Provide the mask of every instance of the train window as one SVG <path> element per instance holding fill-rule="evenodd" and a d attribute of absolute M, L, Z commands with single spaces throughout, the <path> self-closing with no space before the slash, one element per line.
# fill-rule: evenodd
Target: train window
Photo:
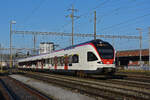
<path fill-rule="evenodd" d="M 52 67 L 54 64 L 54 58 L 51 58 L 52 62 L 51 60 Z"/>
<path fill-rule="evenodd" d="M 58 62 L 58 57 L 56 55 L 54 58 L 54 64 L 57 64 Z"/>
<path fill-rule="evenodd" d="M 61 60 L 61 66 L 63 66 L 64 61 L 64 57 L 62 55 Z"/>
<path fill-rule="evenodd" d="M 73 63 L 72 62 L 72 55 L 69 55 L 68 60 L 69 64 Z"/>
<path fill-rule="evenodd" d="M 50 63 L 49 58 L 48 57 L 47 62 L 49 65 Z"/>
<path fill-rule="evenodd" d="M 50 58 L 50 64 L 52 64 L 52 58 Z"/>
<path fill-rule="evenodd" d="M 49 60 L 49 64 L 51 64 L 51 58 L 47 59 Z"/>
<path fill-rule="evenodd" d="M 34 65 L 36 66 L 36 61 L 34 61 Z"/>
<path fill-rule="evenodd" d="M 87 55 L 87 61 L 94 61 L 98 60 L 98 59 L 94 53 L 92 52 L 88 52 Z"/>
<path fill-rule="evenodd" d="M 49 64 L 49 60 L 47 59 L 45 59 L 45 64 Z"/>
<path fill-rule="evenodd" d="M 19 66 L 23 66 L 24 64 L 24 62 L 19 62 Z"/>
<path fill-rule="evenodd" d="M 56 60 L 57 64 L 60 63 L 60 57 L 56 57 L 58 58 Z"/>
<path fill-rule="evenodd" d="M 72 63 L 78 63 L 79 61 L 79 56 L 76 54 L 72 56 Z"/>
<path fill-rule="evenodd" d="M 61 57 L 58 57 L 57 60 L 58 67 L 59 66 L 61 65 Z"/>
<path fill-rule="evenodd" d="M 68 55 L 66 53 L 64 56 L 64 64 L 68 63 Z"/>

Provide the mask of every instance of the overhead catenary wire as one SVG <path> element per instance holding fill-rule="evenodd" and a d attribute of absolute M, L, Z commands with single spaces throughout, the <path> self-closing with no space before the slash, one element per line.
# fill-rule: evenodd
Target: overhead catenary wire
<path fill-rule="evenodd" d="M 87 16 L 90 12 L 90 16 L 97 8 L 102 8 L 102 6 L 103 6 L 109 2 L 111 1 L 109 0 L 107 0 L 103 2 L 97 5 L 97 6 L 93 8 L 89 11 L 88 12 L 81 15 L 80 18 L 77 19 L 79 19 L 84 16 Z M 118 7 L 120 8 L 115 8 L 114 11 L 121 9 L 123 7 Z M 110 12 L 109 13 L 109 14 L 113 12 L 112 11 Z M 135 2 L 135 1 L 134 0 L 134 2 Z"/>
<path fill-rule="evenodd" d="M 49 35 L 64 36 L 72 36 L 72 34 L 70 33 L 56 32 L 45 32 L 31 31 L 11 31 L 15 34 L 21 34 L 32 35 L 36 34 L 37 35 Z M 140 39 L 140 37 L 138 36 L 127 36 L 123 35 L 125 36 L 113 35 L 96 35 L 96 37 L 107 38 L 119 38 L 134 39 Z M 85 34 L 79 33 L 75 33 L 74 36 L 79 37 L 94 37 L 94 35 L 92 34 L 87 34 L 83 33 Z"/>
<path fill-rule="evenodd" d="M 125 5 L 123 6 L 122 6 L 115 8 L 112 10 L 101 15 L 102 17 L 107 16 L 113 14 L 113 13 L 125 8 L 126 8 L 126 10 L 134 7 L 130 5 Z M 136 6 L 140 5 L 141 7 L 141 3 L 137 3 Z M 131 1 L 134 3 L 135 5 L 135 1 Z M 143 3 L 145 3 L 144 1 Z"/>
<path fill-rule="evenodd" d="M 99 24 L 102 19 L 103 18 L 116 12 L 120 11 L 122 9 L 126 8 L 125 11 L 128 9 L 133 8 L 133 6 L 129 5 L 130 6 L 126 5 L 125 6 L 121 6 L 114 9 L 109 12 L 107 12 L 101 15 L 101 17 L 98 16 L 97 20 L 97 24 Z M 140 3 L 142 2 L 138 3 L 140 2 L 136 3 L 135 2 L 134 0 L 134 4 L 136 4 L 136 6 L 138 5 L 142 6 L 141 5 L 146 3 L 144 2 Z M 147 10 L 145 8 L 141 10 Z M 138 10 L 137 10 L 135 11 L 140 11 Z M 129 10 L 128 14 L 130 12 Z M 121 25 L 120 23 L 119 25 Z M 132 0 L 132 2 L 133 2 L 133 1 Z M 134 11 L 134 13 L 135 13 L 135 12 Z M 132 21 L 131 20 L 131 22 L 132 22 Z M 113 25 L 112 24 L 112 26 L 113 26 Z"/>
<path fill-rule="evenodd" d="M 93 8 L 89 11 L 85 13 L 80 15 L 81 16 L 73 20 L 76 21 L 82 18 L 83 17 L 89 15 L 87 14 L 92 14 L 94 10 L 96 10 L 98 8 L 103 6 L 111 0 L 105 0 L 105 1 L 99 4 L 95 7 Z M 70 24 L 72 23 L 70 22 L 65 24 L 61 27 L 64 28 Z M 61 28 L 58 30 L 63 30 Z"/>
<path fill-rule="evenodd" d="M 100 17 L 98 16 L 97 20 L 97 24 L 99 24 L 102 18 L 103 18 L 114 13 L 119 11 L 121 9 L 126 8 L 126 10 L 130 8 L 133 8 L 133 6 L 129 7 L 131 6 L 126 5 L 122 7 L 122 6 L 116 8 L 112 10 L 101 15 Z M 136 3 L 136 7 L 138 5 L 141 5 L 141 3 Z M 146 2 L 142 2 L 142 4 L 144 3 Z M 142 9 L 143 10 L 146 8 Z M 138 11 L 140 10 L 135 10 Z M 132 0 L 132 2 L 133 2 L 133 1 Z M 135 4 L 135 1 L 134 2 Z M 128 13 L 129 13 L 129 12 L 128 11 Z M 135 13 L 135 12 L 134 11 L 134 13 Z"/>
<path fill-rule="evenodd" d="M 34 13 L 35 13 L 39 10 L 46 0 L 41 0 L 39 4 L 34 8 L 33 9 L 30 14 L 26 17 L 25 18 L 23 22 L 26 23 L 29 19 L 30 21 L 30 19 Z"/>
<path fill-rule="evenodd" d="M 140 16 L 135 18 L 135 20 L 132 20 L 132 18 L 129 22 L 128 20 L 124 22 L 118 23 L 120 24 L 115 24 L 104 28 L 102 28 L 102 30 L 111 29 L 114 27 L 118 26 L 121 27 L 119 26 L 133 21 L 134 21 L 143 17 L 150 16 L 148 15 L 150 14 L 146 15 L 140 17 Z M 103 14 L 102 17 L 112 14 L 111 12 L 115 12 L 121 9 L 121 7 L 117 8 L 116 8 L 109 13 Z M 127 9 L 132 8 L 133 8 L 133 6 L 129 7 L 127 6 L 125 7 L 126 6 L 122 7 Z M 136 3 L 136 5 L 141 5 L 141 3 Z M 99 20 L 101 19 L 98 19 L 97 23 L 99 23 Z M 148 10 L 144 8 L 144 9 L 141 10 Z M 145 2 L 142 2 L 143 5 Z M 139 11 L 138 9 L 137 11 Z M 135 13 L 135 12 L 134 11 L 134 13 Z M 134 19 L 134 18 L 133 17 L 133 19 Z"/>
<path fill-rule="evenodd" d="M 119 28 L 117 28 L 117 31 L 120 31 L 120 33 L 122 33 L 125 32 L 129 30 L 129 27 L 125 27 L 130 25 L 133 24 L 132 22 L 131 24 L 127 24 L 125 26 L 123 26 L 123 28 L 121 28 L 119 27 Z M 133 33 L 137 31 L 135 29 L 130 30 L 130 32 L 132 31 L 132 33 Z M 139 20 L 135 22 L 135 25 L 137 22 L 140 22 L 144 20 Z M 142 31 L 145 32 L 146 30 Z M 145 19 L 144 19 L 145 20 Z"/>
<path fill-rule="evenodd" d="M 124 31 L 125 32 L 130 29 L 129 28 L 128 26 L 134 24 L 141 22 L 144 22 L 142 21 L 146 19 L 142 19 L 140 20 L 134 20 L 127 23 L 129 24 L 125 23 L 123 24 L 118 26 L 117 29 L 117 31 L 123 32 Z M 135 30 L 134 28 L 133 30 L 129 30 L 132 31 L 133 34 Z M 146 17 L 146 16 L 145 15 L 145 17 Z"/>
<path fill-rule="evenodd" d="M 107 28 L 107 30 L 112 28 L 115 27 L 120 26 L 118 25 L 129 23 L 127 22 L 135 21 L 135 20 L 143 18 L 147 16 L 150 16 L 150 13 L 147 14 L 133 18 L 127 20 L 119 23 L 117 24 L 112 25 L 101 29 L 102 30 L 106 30 Z"/>
<path fill-rule="evenodd" d="M 122 7 L 122 6 L 116 8 L 108 13 L 108 12 L 104 14 L 100 17 L 98 15 L 97 20 L 97 24 L 99 24 L 102 18 L 103 17 L 111 14 L 123 8 L 126 8 L 126 4 L 125 6 Z M 98 8 L 101 7 L 109 1 L 107 0 L 102 3 L 98 5 L 94 8 L 93 9 L 93 10 Z M 89 12 L 91 16 L 92 14 L 94 13 L 89 11 L 88 14 Z M 87 14 L 83 14 L 84 17 L 84 15 L 87 16 Z M 131 1 L 134 2 L 136 1 Z M 81 16 L 80 19 L 82 16 L 81 14 Z M 100 5 L 101 5 L 101 6 L 100 7 Z M 92 10 L 91 9 L 91 11 L 92 11 Z"/>
<path fill-rule="evenodd" d="M 102 7 L 103 6 L 111 0 L 105 0 L 105 1 L 99 4 L 95 7 L 93 8 L 89 11 L 85 13 L 80 15 L 80 17 L 75 20 L 77 20 L 81 19 L 83 17 L 88 15 L 89 13 L 91 15 L 96 9 Z"/>
<path fill-rule="evenodd" d="M 70 24 L 72 23 L 70 22 L 67 23 L 63 24 L 59 29 L 58 27 L 58 31 L 60 31 L 64 30 L 63 32 L 65 32 L 65 30 L 63 29 Z M 72 0 L 72 1 L 69 5 L 69 6 L 64 9 L 68 9 L 70 6 L 75 5 L 76 0 Z"/>
<path fill-rule="evenodd" d="M 63 26 L 66 27 L 67 23 L 66 25 Z M 92 11 L 92 13 L 93 13 L 93 12 Z M 70 24 L 70 23 L 69 22 L 69 24 Z"/>

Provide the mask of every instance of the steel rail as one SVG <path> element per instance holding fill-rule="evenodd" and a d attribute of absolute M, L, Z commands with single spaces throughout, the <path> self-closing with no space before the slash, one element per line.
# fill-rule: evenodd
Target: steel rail
<path fill-rule="evenodd" d="M 35 74 L 30 74 L 32 73 L 28 74 L 30 73 L 26 74 L 29 75 L 31 77 L 43 80 L 44 81 L 52 80 L 49 82 L 54 82 L 60 85 L 61 84 L 62 86 L 62 84 L 66 86 L 71 88 L 75 88 L 75 87 L 82 91 L 87 92 L 87 91 L 91 93 L 91 92 L 96 94 L 95 95 L 99 95 L 100 97 L 105 96 L 112 98 L 113 96 L 115 99 L 116 94 L 118 96 L 116 97 L 124 98 L 124 97 L 132 99 L 130 98 L 136 98 L 136 100 L 140 99 L 147 100 L 150 98 L 150 94 L 145 92 L 133 90 L 128 89 L 124 88 L 118 87 L 115 86 L 115 87 L 107 85 L 100 83 L 95 83 L 91 82 L 91 83 L 86 81 L 86 82 L 82 80 L 82 81 L 79 79 L 74 80 L 70 78 L 71 79 L 67 79 L 63 77 L 57 77 L 53 75 L 53 76 L 48 75 L 46 76 L 38 74 L 39 75 Z M 102 91 L 105 93 L 100 93 L 104 95 L 97 94 L 98 93 L 94 91 Z M 71 87 L 71 84 L 73 84 L 73 87 Z M 67 85 L 68 83 L 69 85 L 69 86 Z M 81 87 L 78 87 L 79 86 Z M 107 95 L 108 94 L 110 95 Z"/>

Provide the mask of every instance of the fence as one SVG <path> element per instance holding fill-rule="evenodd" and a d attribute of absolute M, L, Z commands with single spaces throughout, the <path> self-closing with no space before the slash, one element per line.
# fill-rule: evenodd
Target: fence
<path fill-rule="evenodd" d="M 150 66 L 127 66 L 123 68 L 126 70 L 139 70 L 150 71 Z"/>

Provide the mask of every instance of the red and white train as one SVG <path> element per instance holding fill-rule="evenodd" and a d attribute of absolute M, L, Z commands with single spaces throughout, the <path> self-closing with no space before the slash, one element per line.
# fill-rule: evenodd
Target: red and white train
<path fill-rule="evenodd" d="M 113 47 L 108 42 L 100 40 L 101 39 L 98 39 L 90 41 L 87 42 L 72 46 L 59 50 L 53 51 L 53 52 L 35 56 L 21 59 L 18 60 L 18 66 L 20 69 L 24 69 L 37 70 L 35 71 L 42 70 L 40 71 L 48 70 L 46 71 L 70 72 L 81 73 L 79 72 L 86 73 L 96 74 L 109 73 L 114 73 L 115 71 L 115 51 Z"/>

